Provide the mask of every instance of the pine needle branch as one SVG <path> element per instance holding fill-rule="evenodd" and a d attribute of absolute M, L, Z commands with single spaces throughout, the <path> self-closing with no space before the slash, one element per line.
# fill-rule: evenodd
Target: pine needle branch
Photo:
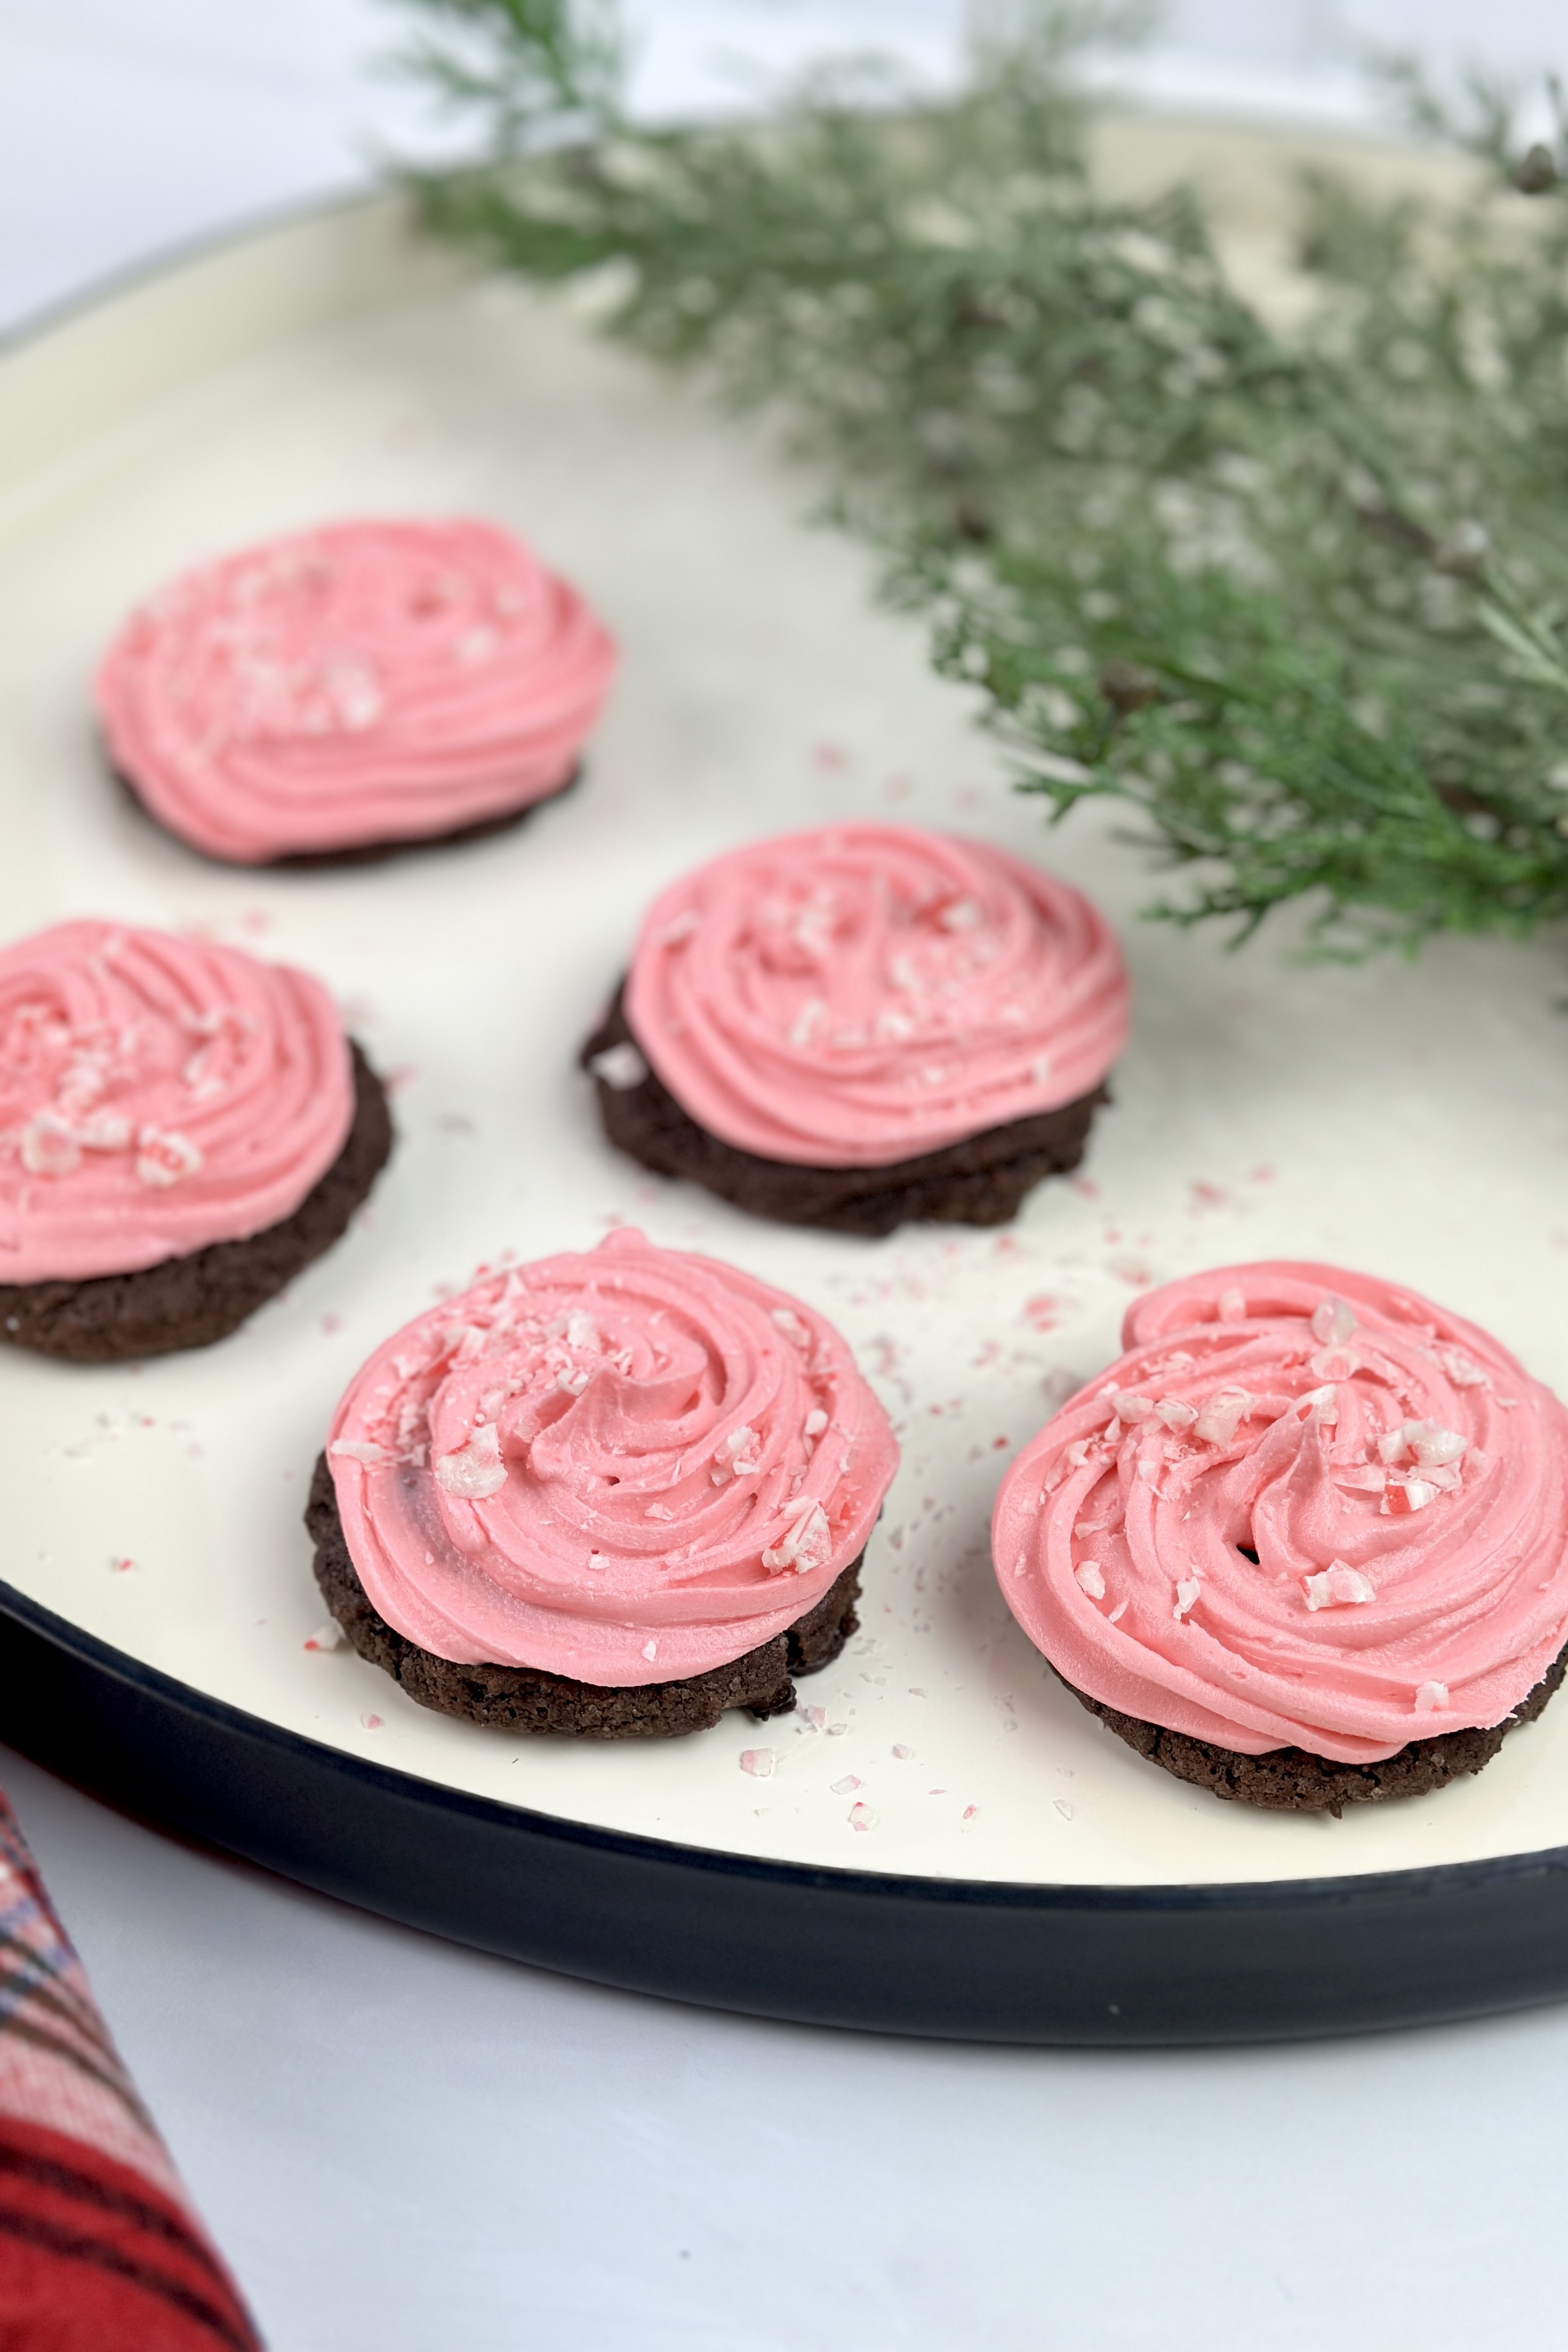
<path fill-rule="evenodd" d="M 1129 802 L 1180 881 L 1152 910 L 1184 923 L 1218 916 L 1249 933 L 1280 903 L 1306 898 L 1322 952 L 1344 956 L 1448 929 L 1522 935 L 1568 910 L 1568 206 L 1526 201 L 1513 95 L 1477 79 L 1453 111 L 1411 68 L 1396 72 L 1410 118 L 1487 157 L 1490 180 L 1438 222 L 1413 201 L 1378 202 L 1322 173 L 1301 184 L 1299 257 L 1312 300 L 1287 333 L 1229 285 L 1193 194 L 1115 203 L 1097 191 L 1089 163 L 1092 110 L 1075 72 L 1085 42 L 1134 30 L 1127 14 L 1009 2 L 983 19 L 967 88 L 933 104 L 820 76 L 761 128 L 634 132 L 609 97 L 606 19 L 580 53 L 562 47 L 562 28 L 590 24 L 563 0 L 426 0 L 433 16 L 491 38 L 489 147 L 474 167 L 424 184 L 431 218 L 535 278 L 617 264 L 612 331 L 663 363 L 695 368 L 727 399 L 772 407 L 826 471 L 840 518 L 882 549 L 891 595 L 928 618 L 938 667 L 977 686 L 1028 788 L 1063 814 L 1088 796 Z M 566 146 L 542 143 L 541 124 L 593 125 Z"/>

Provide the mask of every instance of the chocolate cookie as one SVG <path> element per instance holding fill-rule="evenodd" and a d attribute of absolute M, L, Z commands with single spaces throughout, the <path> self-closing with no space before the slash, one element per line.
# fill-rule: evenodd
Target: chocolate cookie
<path fill-rule="evenodd" d="M 1509 1731 L 1535 1720 L 1561 1684 L 1568 1660 L 1568 1647 L 1502 1723 L 1413 1741 L 1385 1759 L 1364 1765 L 1340 1763 L 1293 1746 L 1255 1756 L 1242 1754 L 1125 1715 L 1092 1698 L 1059 1675 L 1081 1704 L 1141 1755 L 1175 1776 L 1207 1789 L 1221 1800 L 1237 1800 L 1271 1809 L 1326 1811 L 1339 1818 L 1345 1804 L 1424 1794 L 1466 1774 L 1477 1774 L 1494 1758 Z"/>
<path fill-rule="evenodd" d="M 579 762 L 559 787 L 520 806 L 439 833 L 350 845 L 330 850 L 289 853 L 260 863 L 257 871 L 342 867 L 381 864 L 406 851 L 458 845 L 510 831 L 521 825 L 533 813 L 571 792 L 583 780 L 583 764 Z M 110 774 L 139 813 L 162 832 L 168 831 L 147 806 L 131 778 L 111 765 Z M 210 855 L 179 835 L 171 835 L 196 855 L 224 865 L 231 861 L 210 858 Z"/>
<path fill-rule="evenodd" d="M 990 1226 L 1011 1221 L 1029 1190 L 1049 1174 L 1070 1172 L 1081 1162 L 1094 1109 L 1111 1099 L 1104 1085 L 1059 1108 L 986 1130 L 956 1145 L 890 1165 L 833 1169 L 774 1161 L 731 1146 L 695 1123 L 649 1066 L 639 1083 L 618 1088 L 595 1073 L 601 1120 L 611 1142 L 660 1174 L 689 1178 L 752 1213 L 776 1220 L 878 1238 L 906 1222 L 936 1221 Z M 618 992 L 614 1003 L 579 1056 L 585 1069 L 610 1048 L 636 1045 Z"/>
<path fill-rule="evenodd" d="M 219 1243 L 136 1272 L 0 1286 L 0 1337 L 11 1344 L 80 1362 L 103 1362 L 141 1358 L 208 1344 L 226 1337 L 340 1238 L 390 1155 L 392 1128 L 383 1087 L 356 1043 L 350 1040 L 356 1106 L 350 1134 L 339 1157 L 289 1217 L 249 1237 Z"/>
<path fill-rule="evenodd" d="M 315 1580 L 332 1615 L 360 1656 L 386 1672 L 416 1702 L 437 1712 L 518 1735 L 548 1732 L 603 1739 L 676 1736 L 714 1727 L 727 1709 L 742 1707 L 759 1719 L 788 1712 L 797 1705 L 791 1675 L 814 1672 L 833 1662 L 855 1630 L 861 1556 L 842 1571 L 820 1603 L 782 1633 L 725 1665 L 685 1679 L 635 1686 L 599 1686 L 536 1669 L 443 1661 L 391 1628 L 369 1601 L 350 1556 L 327 1457 L 317 1461 L 305 1521 L 316 1546 Z"/>

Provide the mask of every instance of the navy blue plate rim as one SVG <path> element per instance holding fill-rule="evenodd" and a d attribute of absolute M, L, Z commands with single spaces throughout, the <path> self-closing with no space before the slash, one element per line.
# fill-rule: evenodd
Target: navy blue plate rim
<path fill-rule="evenodd" d="M 1085 2046 L 1141 2046 L 1287 2040 L 1447 2021 L 1533 2005 L 1568 1994 L 1568 1847 L 1360 1876 L 1186 1885 L 1083 1885 L 941 1879 L 784 1863 L 660 1841 L 507 1805 L 342 1752 L 208 1696 L 113 1648 L 0 1580 L 0 1733 L 36 1761 L 135 1816 L 225 1850 L 329 1896 L 473 1948 L 608 1986 L 779 2021 L 956 2040 Z"/>

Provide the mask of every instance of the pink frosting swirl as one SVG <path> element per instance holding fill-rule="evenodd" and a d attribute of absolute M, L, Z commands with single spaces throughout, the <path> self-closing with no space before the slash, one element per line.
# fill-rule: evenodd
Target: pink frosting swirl
<path fill-rule="evenodd" d="M 606 695 L 615 663 L 614 643 L 581 598 L 507 532 L 484 520 L 344 521 L 238 551 L 173 579 L 131 615 L 104 656 L 96 685 L 100 720 L 113 762 L 164 825 L 211 856 L 238 864 L 445 833 L 529 804 L 565 783 Z"/>
<path fill-rule="evenodd" d="M 1568 1411 L 1482 1330 L 1397 1286 L 1329 1266 L 1283 1262 L 1231 1266 L 1165 1286 L 1128 1311 L 1123 1360 L 1068 1404 L 1019 1455 L 995 1508 L 992 1548 L 1001 1590 L 1026 1633 L 1073 1685 L 1111 1708 L 1250 1756 L 1293 1745 L 1341 1763 L 1375 1762 L 1419 1738 L 1501 1722 L 1541 1678 L 1568 1638 Z"/>
<path fill-rule="evenodd" d="M 908 826 L 852 822 L 783 836 L 736 850 L 684 877 L 657 899 L 645 919 L 632 962 L 624 1009 L 638 1044 L 661 1082 L 696 1122 L 727 1143 L 776 1161 L 828 1167 L 887 1166 L 1077 1099 L 1102 1082 L 1126 1036 L 1129 990 L 1116 943 L 1105 921 L 1078 891 L 1040 869 L 981 843 Z"/>
<path fill-rule="evenodd" d="M 495 1275 L 404 1327 L 370 1359 L 341 1400 L 328 1452 L 349 1551 L 370 1600 L 396 1631 L 445 1660 L 531 1666 L 606 1686 L 680 1679 L 727 1663 L 778 1634 L 813 1607 L 864 1547 L 898 1461 L 888 1421 L 840 1336 L 811 1308 L 734 1267 L 619 1231 L 588 1255 L 563 1255 Z"/>
<path fill-rule="evenodd" d="M 65 922 L 0 950 L 0 1283 L 17 1284 L 137 1271 L 218 1242 L 247 1237 L 289 1216 L 343 1150 L 354 1112 L 350 1052 L 327 990 L 310 975 L 205 942 L 91 919 Z"/>

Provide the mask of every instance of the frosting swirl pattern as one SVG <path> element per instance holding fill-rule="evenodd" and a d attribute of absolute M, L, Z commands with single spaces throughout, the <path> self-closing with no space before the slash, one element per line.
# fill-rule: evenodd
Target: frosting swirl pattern
<path fill-rule="evenodd" d="M 1329 1266 L 1286 1263 L 1236 1265 L 1171 1284 L 1135 1303 L 1124 1320 L 1124 1358 L 1070 1402 L 1021 1453 L 1005 1478 L 994 1516 L 993 1551 L 1001 1590 L 1024 1630 L 1071 1683 L 1111 1708 L 1249 1756 L 1292 1745 L 1339 1763 L 1373 1763 L 1421 1738 L 1501 1722 L 1541 1679 L 1568 1638 L 1568 1411 L 1486 1333 L 1399 1286 Z"/>
<path fill-rule="evenodd" d="M 682 878 L 653 904 L 635 947 L 624 1000 L 629 1026 L 657 1076 L 695 1122 L 728 1144 L 775 1161 L 835 1168 L 891 1165 L 1078 1099 L 1101 1083 L 1126 1038 L 1128 984 L 1113 933 L 1091 903 L 1065 883 L 990 845 L 914 827 L 853 822 L 782 836 L 727 854 Z"/>
<path fill-rule="evenodd" d="M 526 806 L 564 784 L 601 707 L 615 665 L 614 643 L 581 598 L 507 532 L 484 520 L 346 521 L 249 548 L 180 575 L 133 613 L 109 649 L 97 677 L 98 708 L 111 759 L 162 824 L 211 856 L 238 863 L 439 835 Z"/>
<path fill-rule="evenodd" d="M 350 1049 L 327 990 L 306 973 L 205 942 L 91 919 L 62 923 L 0 950 L 0 1283 L 23 1284 L 138 1271 L 217 1242 L 246 1238 L 291 1215 L 343 1150 L 355 1110 Z"/>
<path fill-rule="evenodd" d="M 780 1633 L 817 1604 L 865 1545 L 898 1460 L 888 1420 L 836 1331 L 809 1307 L 737 1269 L 618 1231 L 595 1248 L 486 1276 L 462 1297 L 414 1318 L 371 1356 L 341 1400 L 327 1450 L 349 1551 L 369 1598 L 394 1630 L 445 1660 L 528 1666 L 603 1685 L 637 1685 L 689 1676 L 730 1662 Z"/>

